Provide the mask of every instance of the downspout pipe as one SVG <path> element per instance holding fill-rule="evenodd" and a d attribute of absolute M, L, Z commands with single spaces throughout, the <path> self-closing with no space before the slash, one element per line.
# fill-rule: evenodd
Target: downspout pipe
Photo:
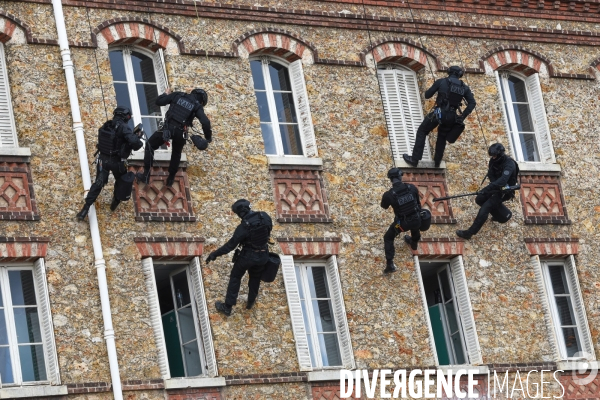
<path fill-rule="evenodd" d="M 98 281 L 104 327 L 104 337 L 106 342 L 114 400 L 122 400 L 123 398 L 112 319 L 106 273 L 106 267 L 103 253 L 97 217 L 93 204 L 88 215 Z M 67 85 L 73 122 L 73 128 L 76 138 L 84 192 L 88 192 L 91 186 L 91 180 L 83 129 L 74 73 L 74 65 L 71 57 L 61 0 L 52 0 L 53 7 L 59 43 Z"/>

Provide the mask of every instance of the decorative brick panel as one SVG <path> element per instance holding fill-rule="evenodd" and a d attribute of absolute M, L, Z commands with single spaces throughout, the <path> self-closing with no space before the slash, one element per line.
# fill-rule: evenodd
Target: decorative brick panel
<path fill-rule="evenodd" d="M 0 220 L 39 220 L 40 218 L 34 194 L 33 183 L 30 166 L 27 158 L 19 157 L 0 157 Z"/>
<path fill-rule="evenodd" d="M 338 380 L 336 383 L 330 382 L 325 382 L 321 384 L 313 384 L 311 390 L 312 388 L 312 396 L 313 400 L 342 400 L 340 389 L 340 383 Z M 354 389 L 350 397 L 344 397 L 344 399 L 360 399 L 360 397 L 355 397 L 356 394 Z M 379 382 L 377 388 L 379 390 Z"/>
<path fill-rule="evenodd" d="M 531 255 L 539 255 L 546 258 L 551 257 L 558 257 L 563 258 L 568 255 L 574 255 L 578 254 L 578 238 L 525 238 L 526 247 Z"/>
<path fill-rule="evenodd" d="M 175 260 L 189 260 L 196 256 L 201 256 L 203 253 L 203 246 L 205 239 L 197 237 L 196 238 L 158 237 L 136 237 L 134 240 L 142 258 L 151 257 L 156 260 L 164 261 Z"/>
<path fill-rule="evenodd" d="M 193 212 L 189 184 L 186 173 L 184 168 L 180 168 L 175 176 L 175 180 L 172 187 L 166 187 L 166 181 L 169 173 L 167 166 L 154 166 L 150 176 L 150 180 L 148 185 L 140 183 L 136 180 L 134 184 L 134 194 L 133 198 L 134 202 L 136 215 L 135 220 L 140 221 L 185 222 L 195 222 L 196 218 Z M 130 170 L 136 172 L 144 168 L 132 166 Z"/>
<path fill-rule="evenodd" d="M 588 378 L 589 373 L 581 374 L 575 373 L 575 378 L 572 373 L 564 372 L 560 375 L 559 380 L 564 389 L 564 400 L 583 400 L 600 399 L 600 376 L 596 376 L 591 382 L 585 385 L 581 385 L 576 382 L 575 379 L 583 379 Z"/>
<path fill-rule="evenodd" d="M 163 379 L 152 379 L 150 380 L 128 380 L 122 382 L 122 390 L 125 391 L 152 390 L 164 389 L 165 385 Z"/>
<path fill-rule="evenodd" d="M 167 390 L 167 400 L 220 400 L 222 399 L 219 388 L 189 388 L 185 389 Z"/>
<path fill-rule="evenodd" d="M 278 222 L 334 222 L 329 217 L 329 206 L 327 201 L 327 197 L 320 171 L 295 168 L 290 170 L 282 169 L 271 169 L 277 217 Z"/>
<path fill-rule="evenodd" d="M 464 240 L 459 238 L 423 238 L 419 243 L 417 250 L 411 250 L 412 254 L 421 257 L 425 257 L 428 259 L 441 259 L 455 257 L 464 253 Z"/>
<path fill-rule="evenodd" d="M 0 237 L 0 262 L 31 262 L 46 257 L 47 250 L 50 239 L 42 237 Z"/>
<path fill-rule="evenodd" d="M 283 254 L 296 256 L 299 258 L 322 258 L 339 254 L 341 238 L 278 238 L 279 245 Z"/>
<path fill-rule="evenodd" d="M 433 202 L 433 198 L 448 196 L 448 191 L 444 171 L 422 169 L 420 170 L 404 170 L 403 182 L 414 184 L 418 188 L 422 207 L 431 211 L 432 215 L 432 223 L 456 223 L 449 200 L 438 202 Z"/>
<path fill-rule="evenodd" d="M 521 174 L 520 178 L 521 186 L 520 195 L 526 224 L 570 224 L 571 222 L 568 218 L 559 177 L 558 175 L 547 173 L 549 174 L 533 174 L 529 175 Z"/>

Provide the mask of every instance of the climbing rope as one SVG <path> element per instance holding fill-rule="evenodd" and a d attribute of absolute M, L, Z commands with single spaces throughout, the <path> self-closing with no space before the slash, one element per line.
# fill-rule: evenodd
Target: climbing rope
<path fill-rule="evenodd" d="M 107 120 L 109 119 L 107 110 L 105 97 L 102 84 L 97 55 L 97 46 L 94 50 L 94 55 L 97 71 L 98 79 L 101 91 L 105 113 L 105 116 Z M 86 6 L 85 6 L 88 24 L 91 36 L 93 33 L 90 20 L 89 11 L 88 7 Z"/>

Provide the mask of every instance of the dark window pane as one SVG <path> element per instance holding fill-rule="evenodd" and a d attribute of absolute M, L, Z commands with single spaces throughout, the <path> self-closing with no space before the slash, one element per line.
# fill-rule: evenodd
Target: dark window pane
<path fill-rule="evenodd" d="M 187 377 L 193 376 L 197 376 L 202 374 L 198 345 L 197 341 L 193 341 L 183 346 L 184 355 L 187 372 Z"/>
<path fill-rule="evenodd" d="M 2 384 L 14 383 L 14 379 L 12 369 L 12 363 L 9 348 L 7 347 L 0 347 L 0 376 L 2 380 Z"/>
<path fill-rule="evenodd" d="M 114 83 L 114 87 L 117 101 L 117 105 L 127 107 L 131 110 L 131 103 L 128 89 L 127 84 L 123 83 Z"/>
<path fill-rule="evenodd" d="M 136 84 L 136 87 L 139 104 L 141 115 L 153 115 L 157 116 L 161 115 L 160 107 L 155 104 L 158 94 L 157 86 L 149 84 Z"/>
<path fill-rule="evenodd" d="M 256 60 L 250 62 L 251 67 L 251 71 L 254 84 L 254 89 L 257 90 L 265 90 L 265 86 L 263 74 L 262 69 L 262 65 L 261 61 L 256 61 Z"/>
<path fill-rule="evenodd" d="M 23 346 L 19 346 L 19 354 L 21 365 L 21 370 L 23 378 L 23 381 L 27 382 L 32 381 L 41 381 L 47 379 L 44 359 L 43 346 L 41 345 L 27 345 Z"/>
<path fill-rule="evenodd" d="M 535 134 L 520 134 L 521 147 L 525 161 L 529 161 L 536 162 L 540 160 Z"/>
<path fill-rule="evenodd" d="M 260 122 L 271 122 L 271 118 L 270 116 L 269 109 L 266 92 L 255 92 L 259 111 Z"/>
<path fill-rule="evenodd" d="M 300 137 L 299 129 L 297 124 L 287 125 L 289 124 L 281 124 L 279 125 L 284 155 L 303 155 L 302 145 Z"/>
<path fill-rule="evenodd" d="M 554 294 L 568 294 L 568 287 L 565 274 L 564 267 L 561 265 L 549 265 L 548 268 L 551 282 Z"/>
<path fill-rule="evenodd" d="M 8 345 L 8 340 L 7 329 L 6 324 L 5 313 L 4 309 L 0 309 L 0 345 Z M 1 377 L 3 375 L 0 375 L 0 379 Z"/>
<path fill-rule="evenodd" d="M 581 347 L 579 342 L 578 329 L 576 328 L 563 328 L 563 334 L 565 342 L 565 346 L 567 351 L 567 357 L 574 357 L 577 353 L 581 351 Z"/>
<path fill-rule="evenodd" d="M 530 110 L 528 104 L 513 104 L 513 108 L 517 125 L 518 132 L 534 132 L 533 124 L 532 122 Z"/>
<path fill-rule="evenodd" d="M 564 296 L 566 297 L 555 297 L 556 302 L 557 306 L 557 313 L 558 313 L 561 325 L 565 326 L 574 325 L 576 324 L 575 321 L 573 310 L 570 297 Z"/>
<path fill-rule="evenodd" d="M 510 76 L 508 79 L 509 86 L 511 93 L 511 97 L 514 102 L 522 102 L 526 103 L 528 101 L 526 91 L 525 82 L 522 80 L 514 76 Z"/>
<path fill-rule="evenodd" d="M 142 120 L 143 127 L 144 131 L 148 138 L 149 138 L 157 131 L 158 127 L 158 125 L 162 119 L 162 117 L 158 118 L 147 117 L 143 117 Z"/>
<path fill-rule="evenodd" d="M 276 111 L 279 123 L 280 122 L 297 123 L 296 111 L 294 105 L 293 97 L 292 93 L 274 93 L 274 98 L 276 106 Z"/>
<path fill-rule="evenodd" d="M 124 64 L 122 50 L 114 50 L 109 52 L 109 57 L 113 79 L 115 81 L 126 81 L 125 67 Z"/>
<path fill-rule="evenodd" d="M 181 308 L 191 303 L 186 271 L 182 271 L 172 277 L 174 291 L 175 291 L 176 304 L 176 308 Z"/>
<path fill-rule="evenodd" d="M 331 301 L 329 300 L 313 300 L 312 303 L 313 311 L 315 315 L 315 320 L 316 328 L 317 332 L 335 332 L 336 330 L 335 323 Z"/>
<path fill-rule="evenodd" d="M 37 343 L 42 342 L 41 332 L 37 307 L 27 307 L 25 308 L 15 308 L 14 311 L 15 324 L 18 343 Z"/>
<path fill-rule="evenodd" d="M 458 323 L 458 318 L 455 312 L 454 303 L 454 301 L 452 301 L 446 304 L 445 305 L 445 309 L 447 316 L 450 332 L 452 334 L 456 332 L 458 332 L 459 328 Z"/>
<path fill-rule="evenodd" d="M 8 272 L 10 285 L 11 295 L 13 305 L 19 306 L 20 305 L 36 305 L 35 291 L 34 287 L 32 270 L 25 270 L 17 271 L 13 270 Z"/>
<path fill-rule="evenodd" d="M 268 123 L 261 123 L 261 128 L 263 140 L 264 141 L 265 153 L 272 155 L 277 154 L 272 124 Z"/>
<path fill-rule="evenodd" d="M 311 284 L 311 298 L 322 298 L 326 299 L 329 298 L 328 288 L 325 267 L 312 267 L 307 269 L 309 281 L 309 284 Z"/>
<path fill-rule="evenodd" d="M 281 65 L 274 62 L 269 62 L 269 73 L 272 85 L 272 89 L 275 91 L 292 91 L 287 68 Z"/>
<path fill-rule="evenodd" d="M 459 333 L 458 332 L 451 336 L 452 341 L 452 345 L 454 349 L 456 356 L 456 364 L 464 364 L 466 363 L 466 359 L 463 351 L 462 342 L 461 338 Z"/>
<path fill-rule="evenodd" d="M 448 269 L 443 269 L 439 274 L 440 282 L 441 280 L 441 285 L 445 302 L 451 300 L 452 298 L 452 292 L 449 283 Z"/>
<path fill-rule="evenodd" d="M 153 59 L 139 52 L 133 51 L 131 54 L 131 60 L 133 68 L 135 82 L 149 82 L 156 83 Z"/>
<path fill-rule="evenodd" d="M 338 366 L 342 365 L 341 356 L 339 348 L 337 334 L 333 333 L 334 334 L 322 334 L 318 335 L 322 357 L 323 366 Z"/>
<path fill-rule="evenodd" d="M 196 333 L 193 314 L 193 311 L 191 305 L 177 311 L 179 320 L 181 337 L 182 343 L 186 343 L 196 339 Z"/>

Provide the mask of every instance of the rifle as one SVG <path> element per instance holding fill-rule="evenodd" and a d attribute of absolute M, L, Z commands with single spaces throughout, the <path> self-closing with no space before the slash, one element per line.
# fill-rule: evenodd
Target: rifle
<path fill-rule="evenodd" d="M 450 199 L 469 196 L 476 195 L 480 194 L 480 192 L 474 192 L 472 193 L 462 194 L 451 196 L 442 197 L 433 199 L 433 202 L 437 202 Z M 497 191 L 512 190 L 519 190 L 520 188 L 520 184 L 516 184 L 518 185 L 511 186 L 507 186 L 503 187 Z"/>

